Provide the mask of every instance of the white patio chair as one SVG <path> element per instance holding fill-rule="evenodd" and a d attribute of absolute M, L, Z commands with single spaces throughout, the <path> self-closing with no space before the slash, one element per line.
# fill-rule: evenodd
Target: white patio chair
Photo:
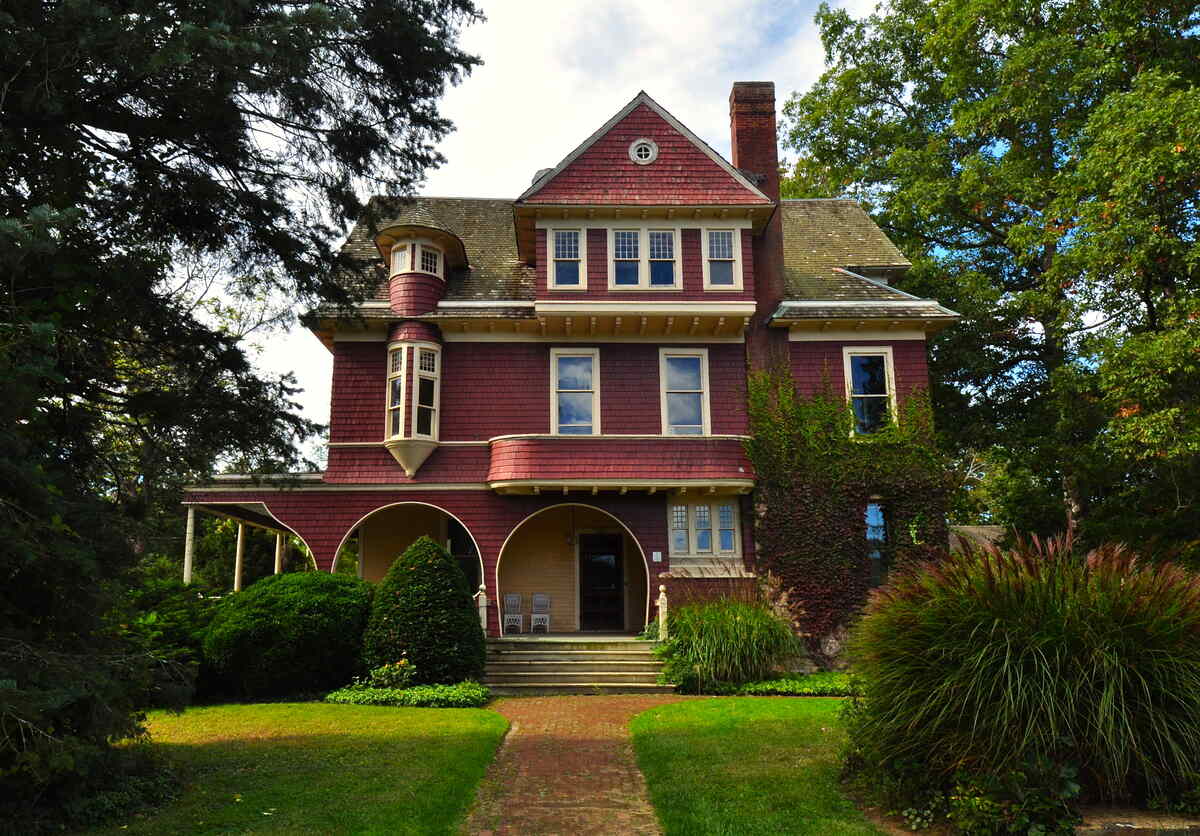
<path fill-rule="evenodd" d="M 517 634 L 523 632 L 524 616 L 522 612 L 522 596 L 518 594 L 504 594 L 503 599 L 503 633 L 508 635 L 510 626 L 515 626 Z"/>
<path fill-rule="evenodd" d="M 544 632 L 548 633 L 550 626 L 550 613 L 551 601 L 550 596 L 539 593 L 534 593 L 532 597 L 532 607 L 530 629 L 530 633 L 536 632 L 539 625 L 544 628 Z"/>

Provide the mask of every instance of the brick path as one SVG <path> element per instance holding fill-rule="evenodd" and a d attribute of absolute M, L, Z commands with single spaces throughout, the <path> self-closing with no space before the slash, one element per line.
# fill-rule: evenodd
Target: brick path
<path fill-rule="evenodd" d="M 681 699 L 672 695 L 627 696 L 565 696 L 504 699 L 493 706 L 512 723 L 510 731 L 484 779 L 465 832 L 479 836 L 515 836 L 519 834 L 660 834 L 656 818 L 648 800 L 644 779 L 636 764 L 627 724 L 633 716 L 652 707 Z"/>

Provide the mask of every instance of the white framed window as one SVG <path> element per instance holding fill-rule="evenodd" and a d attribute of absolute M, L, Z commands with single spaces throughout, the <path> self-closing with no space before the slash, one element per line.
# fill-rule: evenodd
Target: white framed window
<path fill-rule="evenodd" d="M 664 435 L 710 435 L 710 423 L 708 356 L 707 349 L 686 349 L 664 348 L 660 350 L 660 380 L 662 431 Z"/>
<path fill-rule="evenodd" d="M 428 244 L 423 243 L 419 245 L 419 253 L 418 260 L 416 264 L 420 272 L 427 273 L 442 278 L 443 276 L 443 255 L 441 250 Z"/>
<path fill-rule="evenodd" d="M 547 238 L 550 255 L 548 277 L 548 286 L 557 289 L 586 289 L 587 284 L 586 265 L 586 229 L 549 229 Z"/>
<path fill-rule="evenodd" d="M 387 405 L 386 426 L 388 438 L 402 436 L 404 432 L 405 370 L 405 346 L 398 346 L 388 351 Z"/>
<path fill-rule="evenodd" d="M 599 350 L 594 348 L 575 349 L 553 348 L 551 352 L 550 374 L 551 400 L 551 428 L 554 435 L 600 435 L 600 395 Z"/>
<path fill-rule="evenodd" d="M 677 290 L 682 288 L 682 270 L 680 262 L 680 237 L 678 228 L 656 228 L 652 226 L 640 226 L 636 228 L 614 228 L 609 231 L 609 289 Z"/>
<path fill-rule="evenodd" d="M 891 421 L 896 413 L 893 359 L 891 347 L 849 346 L 843 348 L 845 391 L 854 415 L 853 435 L 868 435 L 876 432 Z"/>
<path fill-rule="evenodd" d="M 702 232 L 702 247 L 703 285 L 705 290 L 741 290 L 743 286 L 742 276 L 741 237 L 740 230 L 736 228 L 704 228 Z"/>
<path fill-rule="evenodd" d="M 440 404 L 440 350 L 431 346 L 418 345 L 414 350 L 415 358 L 413 393 L 413 437 L 436 440 L 438 436 L 438 415 Z"/>
<path fill-rule="evenodd" d="M 409 268 L 412 245 L 410 242 L 406 241 L 393 247 L 391 253 L 391 271 L 392 275 L 408 272 Z"/>
<path fill-rule="evenodd" d="M 668 506 L 670 533 L 670 554 L 677 556 L 732 556 L 740 553 L 739 520 L 738 501 L 736 497 L 715 497 L 707 499 L 686 501 L 682 499 L 672 499 Z"/>

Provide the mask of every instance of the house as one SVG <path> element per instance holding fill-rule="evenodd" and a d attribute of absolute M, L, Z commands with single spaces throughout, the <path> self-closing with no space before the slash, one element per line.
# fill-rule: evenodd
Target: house
<path fill-rule="evenodd" d="M 525 192 L 511 200 L 427 197 L 375 205 L 387 220 L 354 229 L 344 247 L 360 267 L 347 277 L 367 294 L 355 318 L 319 311 L 314 330 L 334 357 L 328 465 L 324 473 L 262 478 L 224 476 L 186 491 L 190 532 L 197 509 L 298 536 L 322 570 L 330 571 L 343 544 L 357 538 L 362 577 L 379 580 L 399 552 L 423 533 L 445 543 L 477 585 L 489 635 L 500 635 L 503 595 L 549 595 L 551 632 L 638 631 L 651 618 L 660 585 L 720 586 L 752 579 L 755 563 L 751 500 L 756 478 L 742 446 L 747 433 L 747 370 L 784 357 L 802 389 L 814 390 L 828 374 L 853 404 L 860 433 L 875 429 L 906 394 L 927 386 L 926 336 L 956 319 L 955 313 L 890 285 L 910 265 L 857 203 L 845 200 L 780 200 L 773 83 L 736 83 L 729 98 L 733 160 L 725 160 L 647 94 L 640 93 L 555 166 L 537 172 Z"/>

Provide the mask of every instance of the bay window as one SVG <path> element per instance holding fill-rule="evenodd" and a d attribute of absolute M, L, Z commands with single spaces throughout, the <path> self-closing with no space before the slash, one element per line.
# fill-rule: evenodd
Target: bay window
<path fill-rule="evenodd" d="M 387 424 L 389 437 L 402 436 L 404 428 L 403 423 L 405 349 L 402 347 L 392 349 L 389 353 L 388 366 L 388 405 Z"/>
<path fill-rule="evenodd" d="M 562 435 L 598 435 L 600 431 L 599 410 L 599 349 L 573 349 L 557 348 L 551 350 L 551 423 L 552 433 Z"/>
<path fill-rule="evenodd" d="M 417 347 L 415 351 L 417 356 L 416 370 L 414 378 L 414 436 L 433 439 L 437 438 L 438 389 L 440 381 L 439 366 L 439 352 L 431 348 Z"/>
<path fill-rule="evenodd" d="M 387 365 L 387 400 L 386 435 L 388 439 L 413 438 L 436 441 L 438 437 L 440 400 L 441 347 L 428 343 L 396 342 L 389 347 Z"/>

